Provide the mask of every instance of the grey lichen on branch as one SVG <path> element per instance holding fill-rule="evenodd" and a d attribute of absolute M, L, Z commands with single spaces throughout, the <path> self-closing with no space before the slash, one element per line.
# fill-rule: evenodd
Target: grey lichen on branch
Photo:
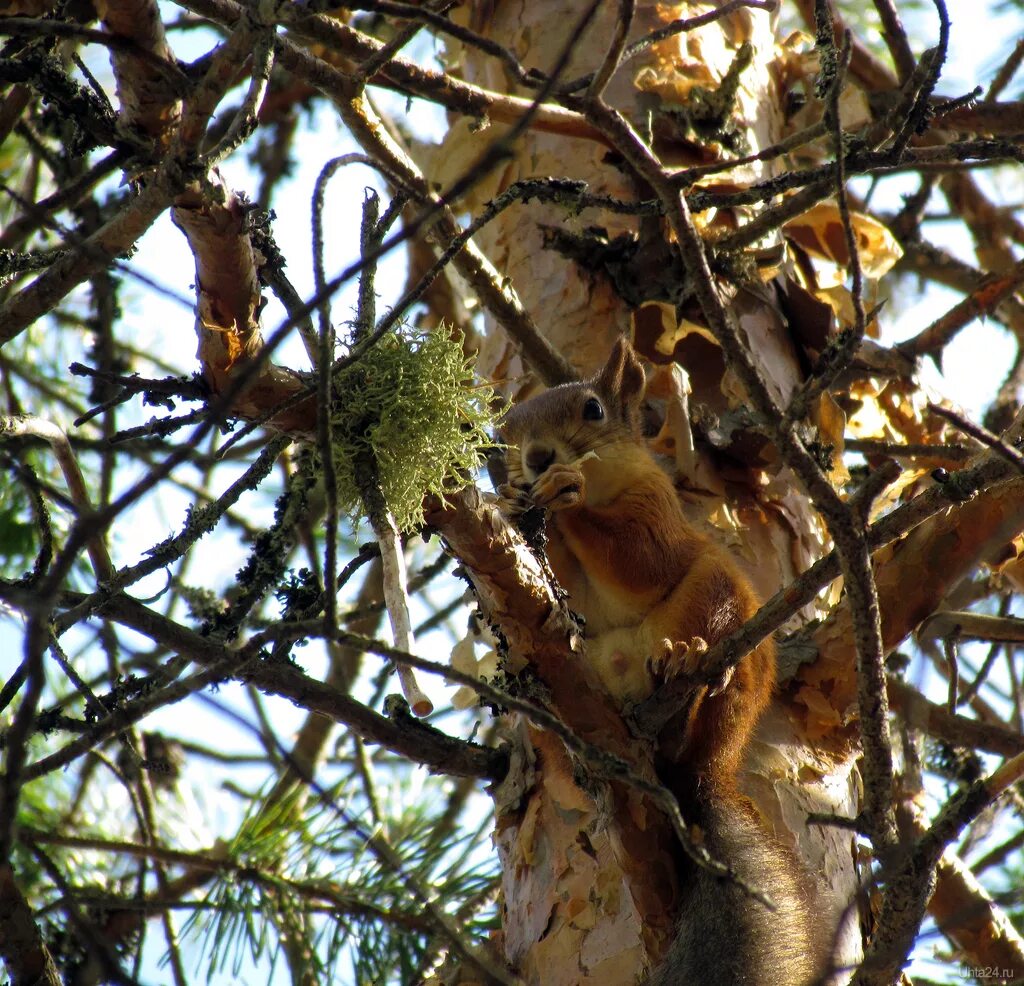
<path fill-rule="evenodd" d="M 457 340 L 441 332 L 423 333 L 402 329 L 373 345 L 358 361 L 335 374 L 332 418 L 332 453 L 337 476 L 339 510 L 355 515 L 361 511 L 361 494 L 355 466 L 367 454 L 375 460 L 385 502 L 401 531 L 413 530 L 423 522 L 422 500 L 427 493 L 443 495 L 464 484 L 464 477 L 479 466 L 483 450 L 492 444 L 489 432 L 493 424 L 490 387 L 474 384 L 471 362 L 466 359 Z"/>
<path fill-rule="evenodd" d="M 452 492 L 479 465 L 493 425 L 491 388 L 473 386 L 472 366 L 456 337 L 441 327 L 433 333 L 418 333 L 401 329 L 373 339 L 375 253 L 398 210 L 389 210 L 389 217 L 377 222 L 377 198 L 374 193 L 366 198 L 361 243 L 364 264 L 360 277 L 359 301 L 350 344 L 356 359 L 335 365 L 322 358 L 329 406 L 320 410 L 320 447 L 329 494 L 330 520 L 344 509 L 356 523 L 360 515 L 367 516 L 379 541 L 383 573 L 383 589 L 396 646 L 408 652 L 414 648 L 400 535 L 422 524 L 424 496 Z M 428 715 L 434 706 L 418 686 L 411 668 L 400 663 L 397 671 L 406 697 L 416 715 Z M 330 594 L 333 580 L 330 554 L 325 585 Z M 333 538 L 333 524 L 328 524 L 328 542 Z"/>

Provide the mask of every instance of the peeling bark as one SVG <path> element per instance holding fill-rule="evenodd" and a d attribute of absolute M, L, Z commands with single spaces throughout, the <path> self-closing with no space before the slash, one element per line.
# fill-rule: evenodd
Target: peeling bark
<path fill-rule="evenodd" d="M 942 931 L 963 951 L 970 964 L 994 969 L 1024 971 L 1024 940 L 1002 908 L 997 905 L 971 872 L 968 866 L 953 853 L 948 850 L 938 864 L 936 889 L 929 904 L 929 911 Z"/>
<path fill-rule="evenodd" d="M 301 392 L 306 386 L 296 372 L 270 363 L 257 317 L 262 305 L 255 253 L 246 224 L 246 208 L 232 192 L 222 186 L 220 202 L 194 188 L 178 197 L 171 216 L 185 235 L 196 262 L 198 355 L 205 377 L 214 394 L 219 395 L 230 389 L 233 396 L 227 413 L 244 418 L 266 418 L 273 409 Z M 269 419 L 269 425 L 291 433 L 310 433 L 315 425 L 315 394 Z M 234 392 L 239 374 L 245 374 L 241 392 Z"/>
<path fill-rule="evenodd" d="M 496 791 L 496 844 L 503 861 L 504 907 L 503 937 L 506 957 L 528 982 L 594 984 L 625 981 L 656 962 L 671 940 L 675 894 L 675 839 L 667 820 L 630 786 L 621 782 L 597 783 L 580 773 L 558 738 L 533 727 L 518 734 L 519 746 L 509 774 Z M 487 619 L 500 629 L 508 643 L 507 666 L 529 666 L 540 679 L 554 711 L 581 738 L 627 761 L 640 777 L 653 778 L 652 747 L 631 737 L 622 717 L 602 691 L 593 671 L 586 665 L 577 625 L 554 592 L 545 570 L 496 509 L 471 488 L 428 516 L 466 569 Z"/>
<path fill-rule="evenodd" d="M 15 880 L 14 873 L 10 864 L 6 862 L 0 864 L 0 953 L 11 976 L 12 986 L 61 986 L 61 980 L 51 955 L 43 940 L 30 908 Z"/>
<path fill-rule="evenodd" d="M 158 154 L 165 149 L 181 116 L 180 96 L 169 88 L 166 76 L 144 59 L 130 53 L 114 50 L 112 58 L 123 124 L 133 132 L 138 129 L 153 141 Z M 141 48 L 173 64 L 174 56 L 167 41 L 159 8 L 155 0 L 98 0 L 97 7 L 100 16 L 108 30 L 137 44 Z"/>

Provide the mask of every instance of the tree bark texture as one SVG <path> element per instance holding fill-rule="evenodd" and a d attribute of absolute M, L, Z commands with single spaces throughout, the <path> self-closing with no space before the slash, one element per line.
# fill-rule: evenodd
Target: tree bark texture
<path fill-rule="evenodd" d="M 664 881 L 664 859 L 648 852 L 635 872 L 626 857 L 641 850 L 624 835 L 635 826 L 635 802 L 601 796 L 578 786 L 561 741 L 549 734 L 520 728 L 519 772 L 503 788 L 497 800 L 497 842 L 504 870 L 504 938 L 506 957 L 530 984 L 589 984 L 638 981 L 660 958 L 675 920 L 674 901 Z M 570 216 L 563 207 L 530 202 L 507 209 L 477 235 L 478 243 L 511 283 L 547 338 L 585 375 L 603 363 L 614 339 L 624 332 L 653 364 L 649 393 L 669 380 L 672 360 L 682 364 L 701 414 L 728 417 L 745 399 L 711 335 L 665 317 L 672 286 L 664 284 L 667 227 L 662 220 L 586 211 Z M 855 816 L 857 781 L 852 747 L 817 753 L 781 699 L 762 722 L 749 759 L 745 787 L 779 839 L 792 846 L 817 878 L 817 906 L 832 929 L 847 916 L 838 961 L 856 961 L 860 937 L 849 906 L 856 887 L 853 840 L 847 831 L 805 826 L 808 810 Z M 726 457 L 701 453 L 678 482 L 692 522 L 734 550 L 765 597 L 787 583 L 818 557 L 826 540 L 821 523 L 789 472 L 759 457 L 766 448 L 732 448 Z M 771 16 L 762 10 L 740 9 L 702 28 L 667 39 L 619 65 L 604 97 L 642 130 L 653 103 L 692 98 L 697 88 L 714 92 L 745 43 L 753 47 L 752 63 L 741 73 L 733 114 L 749 152 L 779 139 L 782 117 L 774 78 L 775 34 Z M 540 4 L 478 4 L 457 12 L 471 28 L 510 47 L 523 66 L 549 72 L 567 46 L 573 49 L 563 77 L 569 80 L 599 68 L 613 33 L 619 5 L 601 4 L 592 25 L 573 43 L 582 5 L 557 0 Z M 597 141 L 530 131 L 515 142 L 511 159 L 473 188 L 468 202 L 474 212 L 517 181 L 546 175 L 586 181 L 588 192 L 630 201 L 652 197 Z M 785 406 L 802 378 L 797 352 L 770 285 L 762 291 L 728 288 L 730 304 L 777 397 Z M 589 224 L 599 221 L 608 241 L 626 233 L 640 245 L 633 272 L 642 300 L 627 304 L 610 277 L 563 255 L 554 230 L 586 238 Z M 498 123 L 476 129 L 458 117 L 444 143 L 429 151 L 425 172 L 442 189 L 459 179 L 494 138 Z M 510 381 L 508 395 L 521 399 L 538 388 L 509 339 L 491 324 L 481 344 L 478 368 L 485 378 Z M 447 62 L 469 82 L 530 97 L 498 60 L 450 42 Z M 638 2 L 629 36 L 631 41 L 673 20 L 713 9 Z M 699 141 L 655 134 L 655 147 L 664 163 L 679 166 L 705 162 L 719 154 Z M 769 165 L 756 163 L 730 171 L 727 183 L 746 184 L 770 176 Z M 730 229 L 736 216 L 702 216 L 709 228 Z M 742 457 L 761 468 L 742 468 Z"/>

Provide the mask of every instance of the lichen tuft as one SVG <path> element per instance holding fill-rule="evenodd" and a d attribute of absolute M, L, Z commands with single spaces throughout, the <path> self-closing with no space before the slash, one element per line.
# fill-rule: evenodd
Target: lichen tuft
<path fill-rule="evenodd" d="M 495 425 L 494 391 L 474 380 L 473 360 L 465 357 L 459 340 L 442 328 L 431 333 L 405 328 L 380 340 L 355 363 L 335 375 L 332 414 L 332 442 L 337 480 L 339 507 L 356 521 L 365 512 L 354 469 L 357 460 L 368 452 L 374 457 L 385 502 L 401 531 L 413 530 L 423 522 L 423 499 L 428 493 L 441 494 L 457 489 L 479 465 L 485 448 L 493 444 L 490 434 Z"/>

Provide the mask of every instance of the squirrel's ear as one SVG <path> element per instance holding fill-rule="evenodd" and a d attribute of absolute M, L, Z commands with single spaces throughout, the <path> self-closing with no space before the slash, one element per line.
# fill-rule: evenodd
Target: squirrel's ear
<path fill-rule="evenodd" d="M 639 407 L 645 388 L 646 380 L 644 370 L 629 341 L 624 337 L 619 337 L 614 346 L 607 362 L 596 381 L 597 388 L 616 401 L 623 417 L 629 421 L 634 411 Z"/>

